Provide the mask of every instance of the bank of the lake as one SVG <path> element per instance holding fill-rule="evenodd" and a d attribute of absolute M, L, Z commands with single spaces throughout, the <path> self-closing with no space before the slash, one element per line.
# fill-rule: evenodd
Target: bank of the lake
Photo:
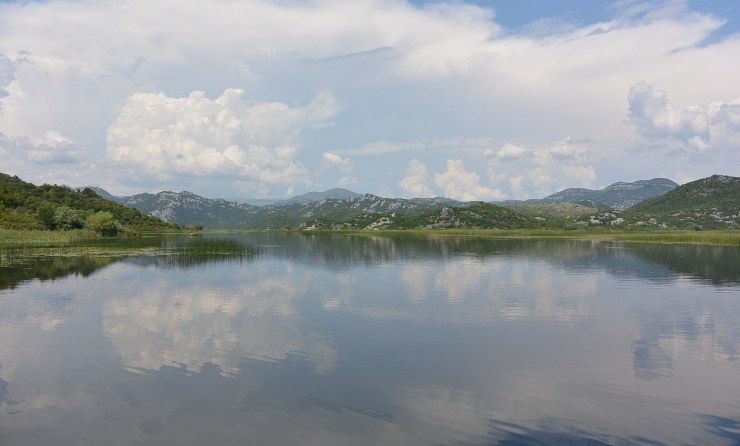
<path fill-rule="evenodd" d="M 740 231 L 734 230 L 689 231 L 679 230 L 653 231 L 594 231 L 572 230 L 464 230 L 366 230 L 344 231 L 267 231 L 271 232 L 288 232 L 317 235 L 358 235 L 362 236 L 395 235 L 427 237 L 431 236 L 458 237 L 476 237 L 510 239 L 562 239 L 651 243 L 722 245 L 727 246 L 740 246 Z M 179 237 L 189 239 L 197 239 L 201 236 L 211 237 L 230 234 L 263 231 L 231 230 L 207 230 L 197 233 L 173 232 L 144 233 L 133 236 L 103 237 L 93 231 L 87 230 L 52 231 L 38 230 L 18 230 L 0 229 L 0 248 L 24 248 L 46 255 L 99 254 L 124 255 L 162 252 L 161 239 L 169 237 Z M 216 250 L 223 249 L 214 244 Z"/>
<path fill-rule="evenodd" d="M 202 238 L 200 233 L 170 232 L 149 233 L 112 237 L 103 237 L 91 230 L 49 231 L 15 230 L 0 229 L 0 254 L 19 254 L 25 257 L 103 256 L 120 257 L 142 255 L 210 256 L 241 256 L 254 254 L 255 250 L 251 247 L 232 239 L 217 237 Z"/>
<path fill-rule="evenodd" d="M 366 230 L 344 231 L 295 231 L 308 234 L 359 235 L 408 235 L 431 236 L 467 236 L 497 238 L 532 239 L 564 239 L 653 243 L 677 243 L 740 246 L 740 231 L 730 230 L 693 231 L 685 230 L 647 231 L 598 231 L 576 230 L 469 230 L 463 229 L 457 230 L 451 229 L 449 230 Z"/>

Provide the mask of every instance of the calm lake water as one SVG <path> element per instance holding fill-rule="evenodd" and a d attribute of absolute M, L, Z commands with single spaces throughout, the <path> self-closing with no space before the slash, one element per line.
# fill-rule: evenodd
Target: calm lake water
<path fill-rule="evenodd" d="M 380 444 L 740 444 L 740 249 L 725 247 L 430 237 L 369 237 L 274 234 L 226 235 L 252 245 L 258 253 L 246 258 L 177 258 L 171 257 L 18 259 L 6 254 L 0 269 L 0 445 L 105 445 Z"/>

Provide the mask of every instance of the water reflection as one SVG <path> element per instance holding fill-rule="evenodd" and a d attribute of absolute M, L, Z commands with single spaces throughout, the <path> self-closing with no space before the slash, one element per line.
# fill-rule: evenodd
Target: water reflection
<path fill-rule="evenodd" d="M 0 273 L 0 437 L 5 444 L 244 444 L 400 444 L 582 444 L 647 443 L 731 444 L 736 441 L 740 396 L 732 391 L 740 373 L 737 361 L 740 313 L 738 285 L 737 248 L 639 245 L 569 241 L 528 241 L 430 237 L 349 237 L 258 233 L 232 236 L 259 249 L 260 255 L 247 258 L 197 258 L 182 262 L 164 257 L 39 259 L 4 263 Z"/>
<path fill-rule="evenodd" d="M 145 289 L 134 279 L 143 273 L 131 271 L 131 280 L 124 280 L 125 285 L 118 288 L 116 295 L 103 302 L 103 331 L 113 344 L 124 365 L 132 369 L 158 370 L 164 366 L 179 366 L 191 372 L 200 372 L 205 364 L 216 365 L 223 374 L 235 374 L 239 372 L 239 361 L 248 358 L 273 361 L 285 360 L 292 352 L 299 352 L 312 362 L 319 371 L 331 369 L 334 353 L 328 339 L 318 334 L 302 332 L 297 323 L 295 301 L 308 285 L 308 276 L 296 277 L 285 264 L 279 268 L 238 269 L 239 275 L 225 274 L 213 269 L 207 283 L 180 276 L 178 280 L 147 280 Z"/>

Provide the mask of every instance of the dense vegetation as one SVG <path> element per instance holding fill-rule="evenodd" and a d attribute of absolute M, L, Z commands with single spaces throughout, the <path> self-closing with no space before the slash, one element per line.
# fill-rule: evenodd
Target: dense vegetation
<path fill-rule="evenodd" d="M 624 211 L 617 210 L 594 200 L 553 202 L 548 199 L 506 203 L 502 206 L 481 202 L 465 203 L 443 198 L 421 199 L 384 198 L 368 194 L 362 195 L 352 194 L 344 198 L 325 197 L 308 203 L 297 200 L 287 200 L 280 204 L 255 206 L 205 198 L 186 192 L 163 192 L 156 194 L 141 194 L 128 197 L 113 197 L 105 192 L 87 188 L 80 191 L 58 186 L 35 186 L 4 174 L 0 178 L 0 229 L 51 229 L 78 230 L 82 228 L 104 235 L 113 235 L 128 230 L 153 231 L 179 228 L 177 224 L 162 222 L 159 218 L 185 224 L 201 223 L 212 228 L 343 230 L 367 230 L 493 229 L 497 230 L 578 229 L 595 230 L 740 229 L 740 178 L 717 175 L 680 186 L 663 195 L 650 198 Z M 616 184 L 597 192 L 623 200 L 672 188 L 674 183 L 661 179 Z M 582 190 L 568 189 L 558 194 L 569 195 L 571 199 L 582 198 Z"/>
<path fill-rule="evenodd" d="M 47 185 L 37 186 L 15 177 L 0 173 L 0 228 L 32 230 L 70 230 L 86 228 L 93 230 L 103 235 L 115 235 L 122 231 L 158 231 L 179 229 L 178 224 L 169 223 L 101 197 L 89 188 L 78 191 L 63 186 Z"/>
<path fill-rule="evenodd" d="M 539 229 L 553 227 L 541 218 L 522 215 L 510 209 L 483 202 L 476 202 L 467 206 L 451 207 L 407 213 L 367 213 L 342 220 L 325 218 L 316 219 L 310 223 L 305 223 L 301 226 L 306 229 L 321 229 L 342 230 L 365 229 L 446 229 L 464 228 L 469 229 Z"/>
<path fill-rule="evenodd" d="M 634 206 L 623 213 L 623 217 L 629 222 L 636 225 L 645 225 L 656 224 L 668 227 L 687 229 L 735 229 L 740 228 L 740 177 L 714 175 L 685 184 L 663 195 L 646 200 Z"/>

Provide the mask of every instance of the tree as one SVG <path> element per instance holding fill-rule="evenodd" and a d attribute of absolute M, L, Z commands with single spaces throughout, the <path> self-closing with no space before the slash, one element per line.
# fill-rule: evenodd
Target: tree
<path fill-rule="evenodd" d="M 110 212 L 103 211 L 99 211 L 88 216 L 86 223 L 87 228 L 94 230 L 104 236 L 115 236 L 121 231 L 121 225 Z"/>
<path fill-rule="evenodd" d="M 75 209 L 64 206 L 57 208 L 54 214 L 53 220 L 55 228 L 64 230 L 75 229 L 82 229 L 85 225 L 85 220 L 83 212 Z"/>
<path fill-rule="evenodd" d="M 37 211 L 37 216 L 43 225 L 45 229 L 49 229 L 51 230 L 55 229 L 56 225 L 54 220 L 55 214 L 54 208 L 50 206 L 41 206 Z"/>

